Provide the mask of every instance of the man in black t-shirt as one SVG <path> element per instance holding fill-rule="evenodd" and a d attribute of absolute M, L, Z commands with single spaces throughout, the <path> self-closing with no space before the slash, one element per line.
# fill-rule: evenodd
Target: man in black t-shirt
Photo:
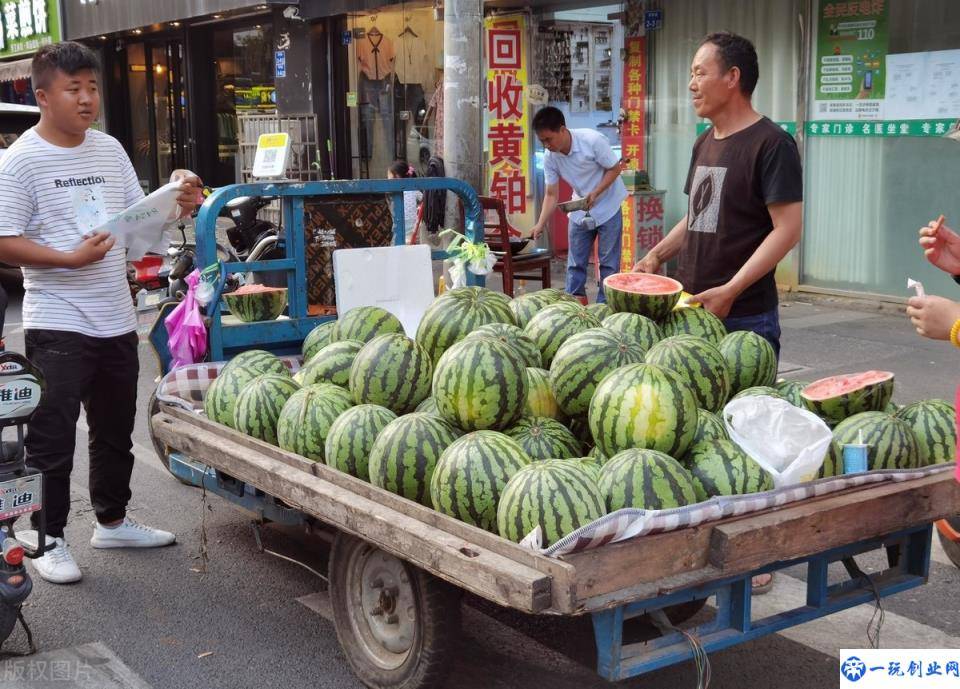
<path fill-rule="evenodd" d="M 714 33 L 705 37 L 692 62 L 689 87 L 697 115 L 710 120 L 712 125 L 695 143 L 685 188 L 689 198 L 687 215 L 635 266 L 635 270 L 656 273 L 664 262 L 678 255 L 678 279 L 702 306 L 722 319 L 728 330 L 752 330 L 771 342 L 779 358 L 780 334 L 777 291 L 774 276 L 776 266 L 800 240 L 802 220 L 802 173 L 798 147 L 791 136 L 752 108 L 751 97 L 759 76 L 757 53 L 749 40 L 731 33 Z"/>

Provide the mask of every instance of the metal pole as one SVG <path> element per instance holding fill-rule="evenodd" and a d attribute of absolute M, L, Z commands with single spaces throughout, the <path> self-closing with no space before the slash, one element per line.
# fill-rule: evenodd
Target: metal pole
<path fill-rule="evenodd" d="M 482 151 L 482 113 L 481 109 L 483 12 L 481 0 L 444 0 L 444 112 L 443 145 L 447 175 L 465 181 L 478 192 L 482 193 L 483 174 Z M 460 225 L 459 205 L 451 198 L 447 208 L 447 227 L 456 227 Z"/>

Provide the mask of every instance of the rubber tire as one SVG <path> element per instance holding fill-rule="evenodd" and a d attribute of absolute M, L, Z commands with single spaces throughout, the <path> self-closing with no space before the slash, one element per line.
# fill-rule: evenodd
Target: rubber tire
<path fill-rule="evenodd" d="M 458 647 L 461 628 L 461 590 L 408 563 L 403 563 L 412 582 L 417 603 L 417 647 L 405 663 L 395 670 L 385 670 L 372 662 L 364 649 L 363 643 L 357 639 L 351 621 L 349 606 L 349 588 L 353 582 L 347 581 L 350 556 L 359 548 L 376 548 L 363 540 L 338 531 L 331 552 L 329 566 L 329 583 L 332 608 L 338 639 L 350 665 L 359 680 L 370 689 L 432 689 L 444 686 L 452 658 Z"/>
<path fill-rule="evenodd" d="M 182 479 L 172 472 L 167 457 L 169 450 L 167 446 L 155 436 L 151 424 L 149 420 L 160 411 L 160 404 L 155 390 L 151 395 L 148 405 L 148 428 L 153 446 L 159 461 L 170 475 L 183 485 L 191 486 L 195 485 Z"/>
<path fill-rule="evenodd" d="M 956 567 L 960 568 L 960 543 L 951 540 L 938 530 L 934 528 L 940 540 L 940 542 L 946 554 L 950 560 Z"/>

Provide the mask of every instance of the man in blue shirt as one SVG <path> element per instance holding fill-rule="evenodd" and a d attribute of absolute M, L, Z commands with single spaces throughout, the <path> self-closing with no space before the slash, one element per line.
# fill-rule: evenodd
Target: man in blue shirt
<path fill-rule="evenodd" d="M 621 253 L 622 219 L 621 206 L 628 193 L 620 177 L 620 162 L 604 135 L 589 129 L 567 129 L 563 113 L 555 107 L 545 107 L 534 116 L 533 127 L 545 150 L 544 165 L 546 193 L 539 220 L 532 230 L 535 238 L 541 234 L 557 206 L 559 194 L 559 181 L 561 177 L 572 187 L 577 198 L 583 198 L 586 210 L 569 213 L 568 235 L 569 245 L 566 284 L 566 291 L 586 303 L 586 270 L 594 240 L 599 239 L 600 283 L 597 302 L 605 302 L 602 281 L 609 275 L 619 272 Z"/>

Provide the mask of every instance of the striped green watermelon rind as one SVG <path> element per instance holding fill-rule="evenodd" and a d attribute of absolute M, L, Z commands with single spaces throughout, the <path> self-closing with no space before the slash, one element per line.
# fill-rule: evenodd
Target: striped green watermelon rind
<path fill-rule="evenodd" d="M 330 339 L 336 320 L 329 320 L 313 328 L 303 341 L 301 350 L 304 364 L 308 363 L 314 355 L 330 343 Z"/>
<path fill-rule="evenodd" d="M 643 315 L 656 321 L 665 317 L 676 305 L 682 295 L 682 285 L 678 282 L 662 276 L 650 275 L 635 273 L 620 273 L 611 275 L 604 279 L 603 286 L 606 302 L 613 312 L 627 312 Z M 668 292 L 657 290 L 658 293 L 641 293 L 635 289 L 629 290 L 620 288 L 619 283 L 625 280 L 638 280 L 640 279 L 655 280 L 664 285 L 671 283 L 674 289 Z"/>
<path fill-rule="evenodd" d="M 729 440 L 729 435 L 720 417 L 716 414 L 701 408 L 698 411 L 698 418 L 696 430 L 690 447 L 692 447 L 701 442 L 723 439 Z"/>
<path fill-rule="evenodd" d="M 894 377 L 892 373 L 882 372 L 876 372 L 888 375 L 887 379 L 864 385 L 857 389 L 825 399 L 810 397 L 808 393 L 812 386 L 820 385 L 829 380 L 841 377 L 836 376 L 812 382 L 801 393 L 801 397 L 806 408 L 822 418 L 829 424 L 836 424 L 859 413 L 870 411 L 884 411 L 891 401 L 894 389 Z"/>
<path fill-rule="evenodd" d="M 349 375 L 349 387 L 357 404 L 376 404 L 387 408 L 399 415 L 412 411 L 430 394 L 433 372 L 433 367 L 428 353 L 412 339 L 400 334 L 386 334 L 372 339 L 357 353 Z"/>
<path fill-rule="evenodd" d="M 444 451 L 456 441 L 460 432 L 440 417 L 418 412 L 401 416 L 390 422 L 377 436 L 369 455 L 369 480 L 374 485 L 429 507 L 433 507 L 430 489 L 432 478 L 438 462 Z"/>
<path fill-rule="evenodd" d="M 231 314 L 235 316 L 244 322 L 271 321 L 276 319 L 283 311 L 287 304 L 287 289 L 264 287 L 255 291 L 236 292 L 223 294 L 224 299 Z"/>
<path fill-rule="evenodd" d="M 490 323 L 503 323 L 515 325 L 516 321 L 510 306 L 511 300 L 503 294 L 482 287 L 462 287 L 443 293 L 427 308 L 419 324 L 415 339 L 427 351 L 435 366 L 446 350 L 466 337 L 477 328 Z"/>
<path fill-rule="evenodd" d="M 465 435 L 454 442 L 443 452 L 437 464 L 430 483 L 430 493 L 434 510 L 489 531 L 497 533 L 497 506 L 503 491 L 510 478 L 532 461 L 517 442 L 505 435 L 496 431 L 482 430 Z"/>
<path fill-rule="evenodd" d="M 727 330 L 720 319 L 712 313 L 702 308 L 679 308 L 672 311 L 659 321 L 658 325 L 665 338 L 680 335 L 692 335 L 706 340 L 716 348 L 727 334 Z"/>
<path fill-rule="evenodd" d="M 244 387 L 237 397 L 234 412 L 233 426 L 236 430 L 277 446 L 277 423 L 281 412 L 288 399 L 301 388 L 289 375 L 266 374 L 256 378 Z"/>
<path fill-rule="evenodd" d="M 587 311 L 602 323 L 603 320 L 614 313 L 606 303 L 599 302 L 597 303 L 593 303 L 586 306 Z"/>
<path fill-rule="evenodd" d="M 566 426 L 553 419 L 545 417 L 523 417 L 503 433 L 516 440 L 530 458 L 536 460 L 577 458 L 582 455 L 581 443 Z"/>
<path fill-rule="evenodd" d="M 560 346 L 568 339 L 574 335 L 589 329 L 600 327 L 600 322 L 581 305 L 573 302 L 558 302 L 543 309 L 531 318 L 524 330 L 524 334 L 536 343 L 540 351 L 544 367 L 551 368 L 553 359 Z"/>
<path fill-rule="evenodd" d="M 595 484 L 599 484 L 601 474 L 602 462 L 596 458 L 589 456 L 564 461 L 576 463 L 582 469 L 587 472 Z"/>
<path fill-rule="evenodd" d="M 755 386 L 742 390 L 732 397 L 731 400 L 739 399 L 744 397 L 759 396 L 767 396 L 779 399 L 786 399 L 776 388 L 769 386 Z"/>
<path fill-rule="evenodd" d="M 697 406 L 695 397 L 689 386 L 675 372 L 650 364 L 632 364 L 618 369 L 606 377 L 597 388 L 591 401 L 589 413 L 589 426 L 596 444 L 609 458 L 625 450 L 634 448 L 659 450 L 672 457 L 683 456 L 692 441 L 697 426 Z"/>
<path fill-rule="evenodd" d="M 558 302 L 560 298 L 549 294 L 543 294 L 541 289 L 541 291 L 519 295 L 510 302 L 510 308 L 515 320 L 517 326 L 523 329 L 534 315 L 547 306 Z"/>
<path fill-rule="evenodd" d="M 502 492 L 497 508 L 497 525 L 499 534 L 510 541 L 519 542 L 539 525 L 541 531 L 542 547 L 549 547 L 568 534 L 598 519 L 605 514 L 603 496 L 590 473 L 573 461 L 555 459 L 531 463 L 521 468 L 509 479 Z"/>
<path fill-rule="evenodd" d="M 291 395 L 281 410 L 276 427 L 277 444 L 283 449 L 299 454 L 312 461 L 321 462 L 325 461 L 325 444 L 331 427 L 337 418 L 351 407 L 353 402 L 348 392 L 341 387 L 328 383 L 322 383 L 304 387 Z"/>
<path fill-rule="evenodd" d="M 552 418 L 563 423 L 567 423 L 567 417 L 559 407 L 550 384 L 550 373 L 544 369 L 540 368 L 526 367 L 526 375 L 528 387 L 527 401 L 523 411 L 523 416 L 542 416 Z"/>
<path fill-rule="evenodd" d="M 645 350 L 649 350 L 664 337 L 656 322 L 643 315 L 623 312 L 624 313 L 615 313 L 602 320 L 602 328 L 631 337 Z"/>
<path fill-rule="evenodd" d="M 718 413 L 726 403 L 731 390 L 731 376 L 725 359 L 718 349 L 704 339 L 690 335 L 678 335 L 664 339 L 648 351 L 645 358 L 645 362 L 670 370 L 679 376 L 690 388 L 694 395 L 698 407 Z"/>
<path fill-rule="evenodd" d="M 592 328 L 572 336 L 561 345 L 554 356 L 550 371 L 550 385 L 559 406 L 568 416 L 582 416 L 588 412 L 590 401 L 597 386 L 610 372 L 624 365 L 643 362 L 645 350 L 630 337 L 602 328 Z"/>
<path fill-rule="evenodd" d="M 842 445 L 858 443 L 862 433 L 863 442 L 868 445 L 868 470 L 911 469 L 920 467 L 920 449 L 918 441 L 907 421 L 883 412 L 874 411 L 856 414 L 839 423 L 834 430 L 833 435 L 832 450 L 838 458 L 842 458 Z M 838 471 L 842 470 L 842 462 L 835 462 Z"/>
<path fill-rule="evenodd" d="M 436 366 L 433 379 L 433 395 L 440 415 L 456 427 L 468 431 L 491 429 L 498 430 L 509 428 L 522 414 L 526 405 L 528 390 L 526 368 L 512 349 L 497 341 L 485 338 L 459 342 L 445 352 Z"/>
<path fill-rule="evenodd" d="M 324 447 L 324 461 L 328 465 L 365 481 L 369 481 L 369 458 L 376 439 L 382 430 L 398 416 L 382 406 L 365 404 L 349 408 L 340 414 L 331 425 L 327 434 Z"/>
<path fill-rule="evenodd" d="M 363 342 L 352 340 L 344 340 L 331 343 L 321 349 L 294 375 L 294 379 L 303 386 L 312 385 L 320 383 L 330 383 L 345 388 L 349 388 L 349 377 L 352 366 L 357 355 L 364 346 Z"/>
<path fill-rule="evenodd" d="M 435 399 L 431 395 L 422 401 L 413 411 L 431 414 L 436 416 L 440 416 Z"/>
<path fill-rule="evenodd" d="M 585 450 L 588 449 L 592 450 L 596 444 L 592 434 L 588 418 L 587 416 L 573 418 L 568 420 L 567 426 L 583 446 Z"/>
<path fill-rule="evenodd" d="M 589 451 L 588 456 L 589 458 L 596 462 L 601 466 L 605 464 L 609 459 L 598 447 L 594 447 Z"/>
<path fill-rule="evenodd" d="M 468 335 L 465 339 L 470 339 L 480 337 L 490 337 L 514 349 L 517 354 L 527 367 L 541 368 L 542 364 L 540 350 L 534 342 L 523 334 L 523 330 L 514 325 L 505 323 L 492 323 L 481 326 Z"/>
<path fill-rule="evenodd" d="M 904 421 L 910 426 L 918 442 L 920 466 L 928 466 L 955 460 L 957 441 L 956 415 L 954 406 L 946 401 L 937 399 L 928 399 L 908 404 L 897 411 L 895 416 Z"/>
<path fill-rule="evenodd" d="M 654 450 L 628 449 L 613 456 L 601 467 L 599 487 L 603 494 L 608 513 L 627 508 L 650 510 L 661 510 L 682 507 L 696 502 L 694 487 L 689 473 L 678 461 L 668 455 Z"/>
<path fill-rule="evenodd" d="M 208 418 L 228 426 L 234 428 L 234 412 L 237 398 L 242 390 L 246 388 L 257 377 L 270 373 L 282 376 L 290 377 L 289 371 L 282 361 L 271 353 L 261 350 L 248 350 L 235 356 L 220 370 L 219 374 L 208 389 L 204 397 L 204 410 Z"/>
<path fill-rule="evenodd" d="M 750 387 L 761 386 L 772 386 L 776 380 L 777 370 L 777 358 L 772 346 L 767 340 L 751 331 L 735 331 L 728 334 L 721 342 L 718 348 L 726 360 L 731 374 L 731 395 Z"/>
<path fill-rule="evenodd" d="M 386 334 L 404 334 L 403 326 L 397 317 L 385 309 L 375 306 L 361 306 L 352 309 L 338 317 L 330 333 L 330 342 L 336 342 L 344 340 L 354 340 L 366 343 L 378 336 Z"/>
<path fill-rule="evenodd" d="M 690 473 L 698 502 L 717 496 L 741 495 L 771 490 L 775 487 L 772 476 L 732 441 L 722 439 L 702 442 L 692 447 L 684 460 L 684 464 Z"/>
<path fill-rule="evenodd" d="M 806 407 L 801 396 L 801 392 L 807 384 L 799 381 L 783 380 L 779 380 L 774 384 L 774 388 L 782 397 L 795 406 L 806 409 Z"/>

